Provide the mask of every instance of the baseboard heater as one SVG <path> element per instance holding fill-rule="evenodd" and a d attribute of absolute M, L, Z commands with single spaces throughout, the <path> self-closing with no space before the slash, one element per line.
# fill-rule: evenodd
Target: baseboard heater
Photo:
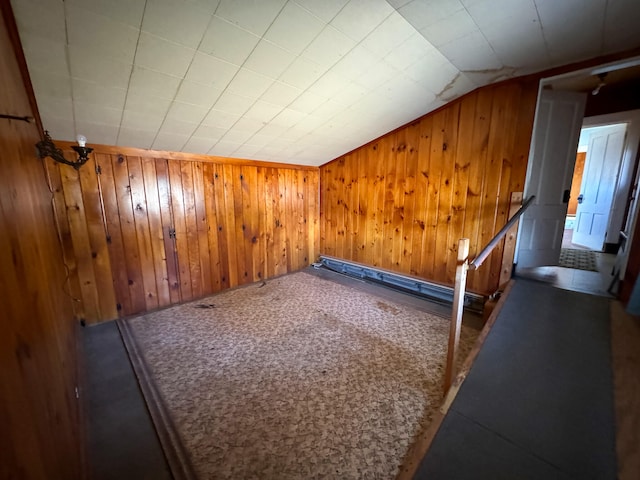
<path fill-rule="evenodd" d="M 430 282 L 414 277 L 409 276 L 332 257 L 320 255 L 320 264 L 326 268 L 342 274 L 357 278 L 364 279 L 419 296 L 428 300 L 447 305 L 453 305 L 453 288 Z M 467 292 L 464 301 L 464 308 L 470 311 L 481 314 L 484 307 L 484 296 Z"/>

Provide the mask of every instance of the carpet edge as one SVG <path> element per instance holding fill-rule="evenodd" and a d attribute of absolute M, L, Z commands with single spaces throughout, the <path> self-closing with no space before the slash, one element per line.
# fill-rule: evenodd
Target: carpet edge
<path fill-rule="evenodd" d="M 119 319 L 115 322 L 118 328 L 143 397 L 173 477 L 176 480 L 193 480 L 197 479 L 187 453 L 183 446 L 176 428 L 157 388 L 149 372 L 149 368 L 141 352 L 139 351 L 135 337 L 128 324 L 128 320 Z"/>

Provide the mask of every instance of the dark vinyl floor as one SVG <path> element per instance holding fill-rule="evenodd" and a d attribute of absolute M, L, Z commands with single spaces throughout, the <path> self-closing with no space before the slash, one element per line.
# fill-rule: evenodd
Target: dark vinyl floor
<path fill-rule="evenodd" d="M 559 289 L 539 282 L 521 279 L 516 282 L 466 379 L 443 422 L 415 477 L 419 479 L 616 479 L 616 463 L 609 313 L 609 302 L 606 298 Z"/>
<path fill-rule="evenodd" d="M 112 321 L 83 329 L 86 356 L 88 411 L 89 469 L 92 480 L 163 480 L 172 478 L 150 417 L 129 360 L 116 323 Z"/>

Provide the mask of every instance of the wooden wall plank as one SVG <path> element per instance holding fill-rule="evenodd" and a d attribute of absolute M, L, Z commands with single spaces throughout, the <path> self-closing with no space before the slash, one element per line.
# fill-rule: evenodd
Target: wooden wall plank
<path fill-rule="evenodd" d="M 436 236 L 436 256 L 434 266 L 434 275 L 443 279 L 448 284 L 453 284 L 455 275 L 455 268 L 449 271 L 448 267 L 451 256 L 457 256 L 457 249 L 458 239 L 453 240 L 453 243 L 449 243 L 453 216 L 452 206 L 453 188 L 455 169 L 455 158 L 457 146 L 458 123 L 460 102 L 445 110 L 444 126 L 440 159 L 442 172 L 439 191 Z M 464 212 L 458 212 L 459 216 Z"/>
<path fill-rule="evenodd" d="M 283 222 L 284 246 L 284 254 L 283 263 L 284 271 L 289 271 L 293 270 L 294 260 L 295 238 L 294 239 L 295 228 L 293 214 L 292 210 L 293 206 L 293 195 L 295 195 L 295 190 L 292 181 L 292 171 L 284 171 L 280 178 L 281 182 L 280 187 L 283 200 L 280 205 L 282 214 L 281 218 Z"/>
<path fill-rule="evenodd" d="M 170 294 L 166 255 L 164 243 L 164 236 L 159 188 L 159 182 L 156 170 L 156 163 L 155 159 L 149 158 L 142 158 L 142 168 L 145 191 L 146 210 L 147 216 L 153 261 L 157 294 L 157 300 L 159 308 L 172 304 Z"/>
<path fill-rule="evenodd" d="M 385 169 L 385 181 L 383 215 L 383 227 L 382 250 L 380 257 L 380 263 L 383 268 L 392 269 L 394 265 L 392 261 L 394 246 L 394 228 L 396 192 L 398 187 L 398 177 L 396 152 L 397 144 L 397 131 L 389 136 L 389 141 L 382 144 L 387 151 L 386 153 L 388 160 L 384 165 Z"/>
<path fill-rule="evenodd" d="M 502 153 L 504 143 L 509 141 L 513 126 L 506 123 L 507 120 L 512 120 L 508 114 L 512 107 L 509 103 L 508 91 L 504 91 L 506 87 L 500 87 L 494 96 L 494 100 L 492 104 L 491 119 L 486 169 L 495 174 L 487 177 L 483 194 L 484 198 L 482 231 L 479 244 L 484 246 L 491 240 L 496 232 L 505 222 L 501 221 L 505 214 L 500 212 L 506 212 L 510 198 L 500 198 L 500 188 L 503 174 L 506 178 L 506 184 L 509 185 L 509 171 L 502 171 L 505 164 Z M 497 263 L 501 266 L 502 250 L 502 242 L 494 250 L 489 258 L 485 263 L 485 268 L 478 269 L 476 277 L 483 285 L 494 285 L 497 290 L 500 273 L 500 266 L 496 267 Z"/>
<path fill-rule="evenodd" d="M 235 239 L 236 261 L 238 276 L 238 282 L 240 285 L 250 283 L 252 279 L 249 273 L 251 269 L 252 259 L 251 255 L 252 251 L 250 247 L 248 249 L 245 239 L 245 233 L 248 226 L 244 216 L 243 195 L 243 190 L 246 186 L 242 172 L 242 167 L 235 165 L 229 169 L 225 168 L 225 172 L 229 174 L 228 179 L 229 183 L 232 187 L 233 213 L 235 221 Z"/>
<path fill-rule="evenodd" d="M 475 100 L 474 105 L 473 129 L 471 134 L 467 134 L 470 141 L 461 146 L 462 161 L 469 159 L 468 176 L 468 182 L 466 192 L 465 219 L 461 238 L 470 238 L 470 255 L 474 256 L 485 246 L 481 242 L 480 234 L 483 220 L 482 209 L 484 202 L 484 189 L 485 177 L 483 173 L 486 167 L 493 95 L 491 90 L 482 89 L 471 99 L 465 99 L 465 104 L 468 105 Z M 479 290 L 480 278 L 476 279 L 476 271 L 470 271 L 468 278 L 468 288 Z"/>
<path fill-rule="evenodd" d="M 138 253 L 144 291 L 144 300 L 146 304 L 145 310 L 153 310 L 158 308 L 159 303 L 156 282 L 156 277 L 155 264 L 152 247 L 150 227 L 147 212 L 147 197 L 144 184 L 142 165 L 140 157 L 128 157 L 127 159 L 131 199 L 133 211 Z"/>
<path fill-rule="evenodd" d="M 238 244 L 237 234 L 236 230 L 241 227 L 241 215 L 238 220 L 236 214 L 237 209 L 236 204 L 235 197 L 238 193 L 238 188 L 235 187 L 233 166 L 229 165 L 222 165 L 222 176 L 224 184 L 222 211 L 225 216 L 225 221 L 226 243 L 228 250 L 229 286 L 232 287 L 239 285 L 244 277 L 244 263 L 240 263 L 238 259 L 240 250 L 243 249 L 242 243 Z"/>
<path fill-rule="evenodd" d="M 408 126 L 404 140 L 405 171 L 404 190 L 404 204 L 402 212 L 402 235 L 400 251 L 398 256 L 400 264 L 411 266 L 412 260 L 413 233 L 414 233 L 413 225 L 415 222 L 416 189 L 418 160 L 420 135 L 418 122 Z"/>
<path fill-rule="evenodd" d="M 521 94 L 516 125 L 516 130 L 514 144 L 512 170 L 509 190 L 512 192 L 519 192 L 524 191 L 524 184 L 528 160 L 530 141 L 533 130 L 533 121 L 531 120 L 534 116 L 537 101 L 538 89 L 538 79 L 530 79 L 520 84 Z"/>
<path fill-rule="evenodd" d="M 437 276 L 436 271 L 436 265 L 439 257 L 446 257 L 447 251 L 437 251 L 438 226 L 440 219 L 440 188 L 444 170 L 442 153 L 445 140 L 445 112 L 441 110 L 433 115 L 432 121 L 431 148 L 429 154 L 429 179 L 427 193 L 427 203 L 428 207 L 427 214 L 425 234 L 425 240 L 422 261 L 422 270 L 427 278 L 440 278 L 440 281 L 445 282 L 445 279 Z"/>
<path fill-rule="evenodd" d="M 170 231 L 174 228 L 170 183 L 169 182 L 169 172 L 168 161 L 165 159 L 153 159 L 155 164 L 157 186 L 158 190 L 160 217 L 162 231 L 161 236 L 163 242 L 165 265 L 166 263 L 167 280 L 169 291 L 170 304 L 178 303 L 182 301 L 181 290 L 181 283 L 179 277 L 179 268 L 177 258 L 177 251 L 175 239 L 171 237 Z"/>
<path fill-rule="evenodd" d="M 367 219 L 369 214 L 370 208 L 367 202 L 368 192 L 371 184 L 366 166 L 366 158 L 363 151 L 356 152 L 358 162 L 358 166 L 356 174 L 357 190 L 356 200 L 357 204 L 356 208 L 357 216 L 356 227 L 359 234 L 354 236 L 353 240 L 357 261 L 362 262 L 366 262 L 366 256 L 368 237 L 369 232 L 367 228 Z"/>
<path fill-rule="evenodd" d="M 320 175 L 314 173 L 309 175 L 310 181 L 313 188 L 313 193 L 310 199 L 310 214 L 313 218 L 313 220 L 309 225 L 310 248 L 312 249 L 311 256 L 312 261 L 316 261 L 320 252 L 320 224 L 321 220 L 320 201 Z"/>
<path fill-rule="evenodd" d="M 335 237 L 335 255 L 343 259 L 345 255 L 345 210 L 344 206 L 346 201 L 345 195 L 345 157 L 338 159 L 333 168 L 333 176 L 331 183 L 333 187 L 331 196 L 333 212 L 331 220 L 331 226 L 333 230 L 333 237 Z M 340 195 L 336 195 L 336 192 L 340 192 Z"/>
<path fill-rule="evenodd" d="M 113 172 L 111 155 L 103 154 L 94 154 L 101 169 L 101 181 L 103 196 L 103 203 L 105 215 L 108 240 L 108 247 L 112 272 L 111 277 L 114 287 L 117 305 L 118 315 L 123 316 L 132 313 L 133 311 L 124 251 L 125 249 L 121 229 L 116 187 Z"/>
<path fill-rule="evenodd" d="M 396 138 L 395 155 L 396 177 L 394 192 L 394 199 L 392 220 L 391 261 L 392 268 L 398 268 L 401 264 L 403 260 L 404 232 L 405 207 L 407 184 L 412 182 L 408 177 L 406 168 L 407 158 L 408 129 L 403 129 L 397 133 Z"/>
<path fill-rule="evenodd" d="M 276 253 L 277 257 L 276 270 L 276 275 L 280 275 L 285 273 L 289 267 L 288 264 L 289 252 L 288 229 L 287 206 L 287 198 L 288 194 L 286 180 L 285 176 L 287 172 L 280 170 L 278 173 L 278 192 L 276 206 L 276 224 L 277 229 L 276 240 Z"/>
<path fill-rule="evenodd" d="M 101 315 L 93 261 L 93 254 L 90 243 L 80 182 L 78 172 L 72 168 L 61 168 L 67 166 L 61 165 L 60 169 L 71 239 L 76 260 L 79 283 L 86 320 L 91 323 L 97 322 L 103 316 Z"/>
<path fill-rule="evenodd" d="M 243 197 L 243 207 L 245 216 L 248 220 L 249 229 L 245 237 L 248 247 L 251 251 L 251 281 L 257 281 L 262 279 L 260 252 L 260 235 L 261 237 L 260 224 L 261 208 L 258 207 L 259 203 L 258 189 L 259 187 L 257 167 L 252 166 L 250 167 L 242 166 L 244 180 L 248 185 L 246 204 Z"/>
<path fill-rule="evenodd" d="M 209 163 L 204 163 L 202 168 L 204 189 L 203 191 L 205 207 L 205 212 L 207 227 L 207 239 L 210 265 L 209 270 L 211 278 L 211 291 L 216 292 L 222 289 L 221 280 L 221 266 L 219 250 L 219 242 L 218 233 L 219 223 L 217 215 L 216 200 L 216 182 L 215 178 L 216 172 L 213 164 Z"/>
<path fill-rule="evenodd" d="M 299 202 L 300 230 L 299 235 L 301 250 L 300 264 L 297 268 L 304 268 L 314 261 L 310 258 L 310 244 L 312 240 L 308 226 L 311 219 L 309 208 L 310 203 L 311 191 L 308 172 L 300 170 L 298 172 L 299 185 L 301 181 L 302 200 Z"/>
<path fill-rule="evenodd" d="M 173 228 L 175 231 L 175 244 L 178 267 L 178 276 L 180 283 L 180 294 L 182 301 L 187 301 L 194 298 L 192 287 L 190 254 L 189 243 L 187 236 L 187 215 L 184 197 L 184 193 L 182 174 L 182 162 L 174 160 L 169 160 L 168 166 L 170 193 Z"/>
<path fill-rule="evenodd" d="M 65 288 L 68 288 L 67 294 L 72 298 L 72 302 L 75 318 L 80 319 L 85 319 L 84 307 L 81 293 L 76 261 L 66 209 L 64 194 L 60 172 L 58 165 L 52 159 L 48 158 L 44 164 L 52 191 L 57 227 L 62 244 L 63 261 L 65 266 L 68 280 Z"/>
<path fill-rule="evenodd" d="M 257 184 L 255 201 L 254 205 L 258 205 L 262 204 L 262 208 L 258 208 L 258 228 L 259 234 L 257 239 L 258 243 L 257 247 L 258 251 L 258 265 L 259 279 L 268 278 L 267 265 L 267 257 L 268 253 L 267 246 L 267 241 L 269 234 L 267 230 L 267 210 L 273 207 L 269 205 L 270 201 L 267 190 L 267 168 L 263 167 L 256 168 L 257 180 Z"/>
<path fill-rule="evenodd" d="M 235 259 L 234 238 L 235 221 L 233 215 L 233 204 L 226 204 L 233 201 L 229 197 L 232 187 L 227 185 L 224 169 L 222 165 L 214 164 L 214 190 L 216 198 L 216 215 L 218 227 L 218 240 L 220 264 L 221 286 L 222 289 L 238 285 L 237 277 L 238 273 Z"/>
<path fill-rule="evenodd" d="M 246 275 L 246 280 L 248 283 L 259 280 L 258 272 L 259 252 L 258 246 L 259 228 L 259 209 L 252 207 L 257 204 L 257 169 L 254 167 L 247 167 L 243 166 L 239 168 L 240 174 L 242 213 L 242 240 L 245 249 Z"/>
<path fill-rule="evenodd" d="M 117 317 L 117 302 L 113 282 L 111 276 L 111 268 L 106 229 L 103 212 L 103 204 L 101 192 L 101 186 L 97 173 L 95 156 L 92 156 L 83 169 L 79 170 L 79 176 L 81 188 L 90 249 L 93 261 L 96 288 L 98 295 L 100 318 L 113 318 Z M 94 318 L 91 322 L 97 322 L 99 318 Z"/>
<path fill-rule="evenodd" d="M 188 263 L 184 262 L 187 266 L 191 283 L 191 298 L 198 298 L 204 295 L 202 284 L 202 271 L 198 230 L 196 214 L 196 203 L 193 172 L 196 162 L 180 162 L 180 173 L 181 177 L 184 212 L 185 229 L 184 231 L 185 245 L 188 252 Z M 178 235 L 178 229 L 175 234 Z"/>
<path fill-rule="evenodd" d="M 451 222 L 448 234 L 448 245 L 451 247 L 455 246 L 464 234 L 464 227 L 466 220 L 469 179 L 469 172 L 472 161 L 473 153 L 471 149 L 471 141 L 466 142 L 458 142 L 458 147 L 455 153 L 454 164 L 454 171 L 452 197 L 452 215 Z M 459 129 L 459 136 L 464 137 L 471 138 L 473 133 L 477 96 L 465 98 L 460 104 Z M 449 255 L 447 270 L 450 271 L 455 269 L 457 262 L 457 257 L 454 255 Z"/>
<path fill-rule="evenodd" d="M 509 199 L 512 191 L 521 191 L 524 179 L 538 85 L 531 79 L 520 79 L 482 88 L 321 167 L 320 174 L 322 189 L 321 253 L 418 276 L 435 282 L 452 285 L 459 237 L 469 237 L 472 254 L 485 245 L 506 221 Z M 502 244 L 480 270 L 469 274 L 468 285 L 470 290 L 486 294 L 492 293 L 498 286 L 503 252 Z M 365 223 L 361 224 L 352 207 L 347 217 L 343 219 L 343 204 L 353 203 L 355 189 L 367 188 Z M 352 241 L 350 248 L 344 248 L 342 233 L 345 224 Z M 357 172 L 358 185 L 352 185 L 348 179 L 356 175 L 350 172 Z M 366 245 L 362 254 L 355 247 L 361 244 Z M 411 151 L 413 142 L 417 144 L 415 157 Z"/>
<path fill-rule="evenodd" d="M 499 284 L 500 289 L 504 289 L 507 284 L 511 279 L 512 275 L 514 256 L 515 252 L 517 231 L 519 222 L 517 220 L 514 225 L 508 230 L 505 236 L 505 244 L 500 277 Z M 511 219 L 521 207 L 523 202 L 523 192 L 513 192 L 511 196 L 508 219 Z"/>
<path fill-rule="evenodd" d="M 357 168 L 357 160 L 356 156 L 347 155 L 342 169 L 343 177 L 342 181 L 345 194 L 342 203 L 342 211 L 341 215 L 343 227 L 341 232 L 342 250 L 342 255 L 351 258 L 356 258 L 356 253 L 353 248 L 355 241 L 355 237 L 357 233 L 354 220 L 354 187 L 357 192 L 356 179 L 354 177 L 354 172 Z"/>
<path fill-rule="evenodd" d="M 135 225 L 135 218 L 131 194 L 131 189 L 127 159 L 123 155 L 112 156 L 112 165 L 115 188 L 115 193 L 118 209 L 118 216 L 122 238 L 128 286 L 131 300 L 131 310 L 125 313 L 128 315 L 146 310 L 146 297 L 144 287 L 142 269 Z"/>
<path fill-rule="evenodd" d="M 278 194 L 277 187 L 277 175 L 275 169 L 267 167 L 264 171 L 264 193 L 265 213 L 264 217 L 265 239 L 265 263 L 266 279 L 276 275 L 276 258 L 277 254 L 275 238 L 276 230 L 274 213 L 274 209 Z"/>
<path fill-rule="evenodd" d="M 292 181 L 296 190 L 295 194 L 292 198 L 293 202 L 293 209 L 292 213 L 294 217 L 295 233 L 295 239 L 294 257 L 295 263 L 292 269 L 297 270 L 305 266 L 305 249 L 304 245 L 306 236 L 304 226 L 304 178 L 303 171 L 292 171 Z"/>
<path fill-rule="evenodd" d="M 431 147 L 432 125 L 431 117 L 425 117 L 418 125 L 419 134 L 418 151 L 416 170 L 414 210 L 412 215 L 413 225 L 411 260 L 409 267 L 409 272 L 411 275 L 424 276 L 422 263 L 425 245 L 425 232 L 427 223 L 428 201 L 429 163 L 429 159 Z"/>
<path fill-rule="evenodd" d="M 337 188 L 334 182 L 334 172 L 337 162 L 332 162 L 321 170 L 321 177 L 320 184 L 321 192 L 320 199 L 321 203 L 320 207 L 321 215 L 321 251 L 328 255 L 335 256 L 336 254 L 335 212 L 333 195 Z"/>
<path fill-rule="evenodd" d="M 368 161 L 368 156 L 372 156 L 373 160 L 368 178 L 368 186 L 369 184 L 367 199 L 368 211 L 365 237 L 367 241 L 365 245 L 364 262 L 371 265 L 379 266 L 382 255 L 383 242 L 384 202 L 385 173 L 384 168 L 386 157 L 382 152 L 385 151 L 385 138 L 370 147 L 368 151 L 364 152 L 364 157 L 361 162 L 363 164 Z"/>
<path fill-rule="evenodd" d="M 199 266 L 201 291 L 199 297 L 214 291 L 212 282 L 211 261 L 208 232 L 209 226 L 206 204 L 207 200 L 205 195 L 204 164 L 201 162 L 193 162 L 193 181 L 194 207 L 194 212 L 196 223 L 196 233 L 198 250 L 198 254 L 197 258 Z"/>
<path fill-rule="evenodd" d="M 502 124 L 507 125 L 502 134 L 502 139 L 494 156 L 501 159 L 501 180 L 498 195 L 499 200 L 497 205 L 495 230 L 500 228 L 508 221 L 512 197 L 511 184 L 511 178 L 515 161 L 514 145 L 518 124 L 519 112 L 512 109 L 511 105 L 520 103 L 521 89 L 515 84 L 499 90 L 503 92 L 500 96 L 502 103 L 503 101 L 500 119 Z M 501 286 L 502 268 L 505 255 L 505 244 L 507 240 L 506 236 L 489 258 L 491 262 L 489 284 Z M 513 263 L 513 252 L 511 256 L 507 263 Z"/>

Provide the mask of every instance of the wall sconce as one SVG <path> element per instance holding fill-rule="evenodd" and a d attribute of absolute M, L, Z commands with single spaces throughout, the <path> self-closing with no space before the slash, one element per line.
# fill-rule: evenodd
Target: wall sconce
<path fill-rule="evenodd" d="M 77 170 L 88 161 L 89 155 L 94 149 L 86 146 L 86 138 L 82 135 L 78 135 L 77 138 L 78 145 L 72 146 L 73 150 L 77 152 L 79 158 L 75 161 L 70 161 L 65 158 L 61 149 L 56 147 L 47 130 L 45 132 L 44 139 L 36 144 L 40 158 L 43 159 L 48 156 L 57 162 L 72 166 Z"/>

